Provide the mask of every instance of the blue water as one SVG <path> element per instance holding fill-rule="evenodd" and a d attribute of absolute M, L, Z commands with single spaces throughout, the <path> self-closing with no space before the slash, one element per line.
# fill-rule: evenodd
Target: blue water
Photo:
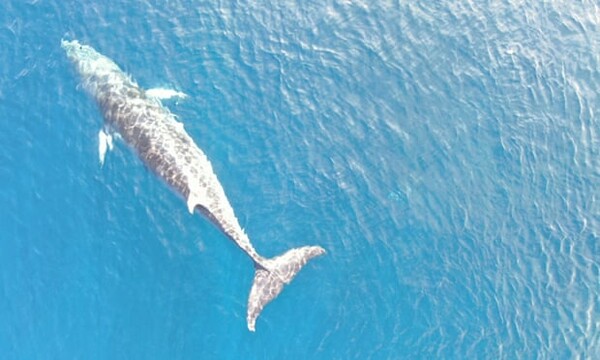
<path fill-rule="evenodd" d="M 600 6 L 594 1 L 283 1 L 259 2 L 137 1 L 117 2 L 8 0 L 0 6 L 0 359 L 383 359 L 420 358 L 555 359 L 600 357 L 600 96 Z M 189 215 L 184 202 L 154 177 L 125 145 L 119 142 L 102 167 L 98 164 L 97 133 L 103 121 L 92 99 L 78 87 L 77 77 L 59 45 L 62 38 L 80 40 L 113 59 L 144 87 L 169 87 L 188 93 L 188 99 L 167 104 L 209 157 L 241 222 L 259 252 L 270 257 L 300 245 L 319 244 L 329 253 L 311 262 L 260 317 L 254 334 L 245 325 L 246 301 L 253 275 L 252 262 L 208 222 Z"/>

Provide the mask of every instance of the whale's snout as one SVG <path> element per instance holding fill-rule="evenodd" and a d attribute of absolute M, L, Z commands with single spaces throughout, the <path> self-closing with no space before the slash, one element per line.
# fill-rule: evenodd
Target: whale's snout
<path fill-rule="evenodd" d="M 62 39 L 61 42 L 61 47 L 66 50 L 71 47 L 74 46 L 79 45 L 79 44 L 77 40 L 73 40 L 71 41 Z"/>
<path fill-rule="evenodd" d="M 74 62 L 83 61 L 95 61 L 104 57 L 91 47 L 87 45 L 82 44 L 76 40 L 67 40 L 61 39 L 61 48 L 65 51 L 67 56 L 70 60 Z"/>
<path fill-rule="evenodd" d="M 74 66 L 81 78 L 84 88 L 91 93 L 95 94 L 99 86 L 105 83 L 110 79 L 120 81 L 127 79 L 117 65 L 113 61 L 98 53 L 95 49 L 76 40 L 69 40 L 61 39 L 61 48 L 64 50 L 67 57 Z"/>

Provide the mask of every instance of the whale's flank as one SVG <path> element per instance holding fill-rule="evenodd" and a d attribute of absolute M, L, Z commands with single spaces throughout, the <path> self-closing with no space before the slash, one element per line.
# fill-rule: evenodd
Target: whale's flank
<path fill-rule="evenodd" d="M 187 133 L 183 126 L 167 108 L 163 106 L 159 99 L 166 92 L 148 93 L 142 89 L 110 59 L 99 53 L 89 46 L 81 44 L 77 41 L 68 41 L 62 40 L 61 45 L 79 73 L 83 87 L 96 101 L 104 117 L 106 128 L 117 132 L 120 136 L 137 154 L 147 167 L 185 199 L 188 210 L 192 213 L 197 210 L 207 218 L 252 259 L 256 270 L 255 276 L 248 300 L 247 322 L 249 330 L 255 331 L 255 321 L 267 303 L 273 300 L 311 258 L 326 253 L 320 246 L 309 246 L 293 249 L 275 258 L 267 259 L 258 254 L 240 225 L 208 158 Z M 100 160 L 103 162 L 110 134 L 105 137 L 100 136 L 100 141 L 107 141 L 100 144 Z"/>

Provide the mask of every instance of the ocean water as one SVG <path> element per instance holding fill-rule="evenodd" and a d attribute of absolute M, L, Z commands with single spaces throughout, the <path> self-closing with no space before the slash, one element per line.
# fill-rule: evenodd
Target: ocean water
<path fill-rule="evenodd" d="M 218 2 L 182 0 L 102 2 L 98 1 L 10 0 L 0 3 L 0 356 L 4 359 L 516 359 L 600 358 L 600 5 L 593 1 L 324 1 Z M 245 324 L 246 302 L 253 274 L 251 261 L 209 223 L 188 213 L 184 202 L 151 174 L 125 144 L 119 142 L 100 167 L 97 134 L 103 120 L 93 100 L 84 93 L 60 45 L 61 39 L 78 39 L 113 59 L 145 88 L 166 87 L 187 93 L 188 99 L 166 103 L 211 160 L 240 221 L 260 253 L 272 257 L 292 247 L 318 243 L 328 254 L 311 262 L 258 319 L 256 333 L 249 333 Z"/>

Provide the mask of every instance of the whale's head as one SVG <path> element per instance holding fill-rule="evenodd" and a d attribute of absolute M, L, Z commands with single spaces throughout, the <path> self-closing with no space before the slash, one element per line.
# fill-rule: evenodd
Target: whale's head
<path fill-rule="evenodd" d="M 108 59 L 104 56 L 99 53 L 94 49 L 90 46 L 79 43 L 77 40 L 68 41 L 70 40 L 61 40 L 61 46 L 65 51 L 68 58 L 77 68 L 78 71 L 83 72 L 81 71 L 86 69 L 80 68 L 87 65 L 89 67 L 88 71 L 93 71 L 93 65 L 99 65 L 98 62 L 102 62 L 103 59 Z"/>
<path fill-rule="evenodd" d="M 71 41 L 62 39 L 61 42 L 61 46 L 66 53 L 68 58 L 72 61 L 75 62 L 82 58 L 99 55 L 93 48 L 87 45 L 80 44 L 76 39 Z"/>
<path fill-rule="evenodd" d="M 79 43 L 77 40 L 61 40 L 61 47 L 64 49 L 68 59 L 72 62 L 80 76 L 84 87 L 90 92 L 94 93 L 97 87 L 111 78 L 122 75 L 120 68 L 110 59 L 98 52 L 90 46 Z"/>

